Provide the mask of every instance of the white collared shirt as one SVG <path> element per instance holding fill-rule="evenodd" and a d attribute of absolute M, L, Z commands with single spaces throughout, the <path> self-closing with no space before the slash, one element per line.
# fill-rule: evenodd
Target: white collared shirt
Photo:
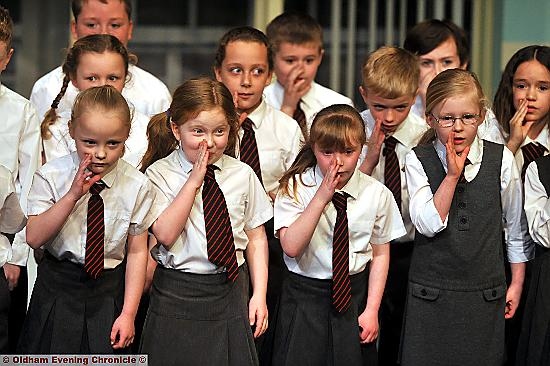
<path fill-rule="evenodd" d="M 524 249 L 524 235 L 526 234 L 521 225 L 522 205 L 522 186 L 519 171 L 515 163 L 513 154 L 504 146 L 501 168 L 500 181 L 501 202 L 503 217 L 503 225 L 505 230 L 508 258 L 511 263 L 525 262 L 531 259 L 532 251 Z M 432 191 L 426 174 L 414 151 L 411 151 L 406 158 L 405 170 L 410 198 L 410 210 L 411 220 L 420 233 L 428 237 L 432 237 L 447 227 L 448 215 L 443 222 L 435 206 Z M 476 137 L 471 145 L 468 157 L 471 163 L 464 168 L 464 177 L 468 182 L 472 181 L 477 175 L 480 169 L 483 156 L 483 141 Z M 434 147 L 446 173 L 447 171 L 446 151 L 444 145 L 437 138 L 434 142 Z"/>
<path fill-rule="evenodd" d="M 527 168 L 525 176 L 525 202 L 524 206 L 528 224 L 529 232 L 534 241 L 547 248 L 550 248 L 550 201 L 545 188 L 540 180 L 538 166 L 535 162 L 531 162 Z M 544 158 L 548 159 L 549 157 Z"/>
<path fill-rule="evenodd" d="M 409 198 L 405 173 L 405 157 L 418 143 L 423 134 L 428 130 L 428 126 L 424 120 L 413 114 L 409 113 L 407 117 L 398 127 L 392 136 L 398 140 L 395 150 L 399 163 L 401 183 L 401 214 L 407 231 L 406 235 L 396 240 L 399 242 L 405 242 L 414 240 L 414 236 L 415 230 L 410 218 L 409 209 Z M 371 176 L 384 184 L 385 158 L 382 152 L 384 147 L 382 147 L 378 163 L 372 172 Z M 360 113 L 365 123 L 365 128 L 367 139 L 369 139 L 374 129 L 375 121 L 369 109 Z M 365 160 L 368 150 L 367 144 L 363 148 L 359 161 L 359 165 Z"/>
<path fill-rule="evenodd" d="M 69 128 L 68 123 L 70 116 L 66 112 L 61 114 L 54 123 L 49 128 L 52 137 L 43 140 L 43 150 L 45 155 L 46 161 L 50 161 L 62 156 L 69 154 L 76 151 L 76 147 L 75 142 L 69 133 Z M 129 136 L 125 143 L 125 149 L 123 159 L 135 167 L 139 168 L 141 160 L 147 149 L 148 144 L 147 133 L 147 128 L 149 121 L 148 117 L 136 110 L 132 115 L 131 127 Z"/>
<path fill-rule="evenodd" d="M 349 233 L 349 274 L 359 273 L 364 270 L 367 264 L 372 258 L 372 249 L 371 245 L 384 244 L 402 236 L 406 233 L 397 205 L 390 190 L 373 178 L 356 170 L 349 181 L 339 192 L 345 192 L 351 196 L 347 201 L 347 213 Z M 284 255 L 286 265 L 290 271 L 312 278 L 325 279 L 332 279 L 332 241 L 336 219 L 336 210 L 333 204 L 329 203 L 325 208 L 317 224 L 310 242 L 301 255 L 294 258 Z M 290 197 L 279 190 L 274 205 L 274 229 L 276 234 L 280 228 L 289 227 L 302 214 L 311 201 L 322 182 L 323 176 L 318 166 L 306 170 L 301 176 L 301 180 L 295 175 L 297 186 L 295 197 Z M 293 178 L 289 182 L 289 188 L 293 185 Z"/>
<path fill-rule="evenodd" d="M 251 121 L 257 143 L 263 184 L 267 192 L 272 192 L 276 194 L 279 184 L 279 180 L 282 176 L 291 166 L 301 147 L 305 143 L 301 130 L 296 121 L 284 113 L 274 108 L 263 100 L 261 103 L 248 117 Z M 242 128 L 239 131 L 240 140 L 242 140 L 244 132 Z M 236 151 L 238 157 L 239 155 L 239 147 L 237 146 Z"/>
<path fill-rule="evenodd" d="M 148 72 L 134 65 L 130 64 L 128 67 L 128 73 L 129 79 L 122 90 L 122 94 L 134 109 L 144 114 L 149 117 L 153 115 L 167 110 L 170 105 L 171 100 L 171 96 L 165 84 L 157 78 Z M 32 89 L 30 100 L 37 110 L 38 116 L 42 119 L 61 89 L 64 76 L 61 66 L 53 70 L 36 81 Z M 78 92 L 78 90 L 69 82 L 67 89 L 58 106 L 58 110 L 62 111 L 71 109 Z"/>
<path fill-rule="evenodd" d="M 0 113 L 2 120 L 0 124 L 0 164 L 5 166 L 11 172 L 14 185 L 24 213 L 26 211 L 28 194 L 34 173 L 41 163 L 40 149 L 41 145 L 40 130 L 40 122 L 32 104 L 26 99 L 0 83 Z M 13 243 L 11 263 L 24 266 L 27 262 L 29 248 L 25 239 L 24 231 L 17 233 Z"/>
<path fill-rule="evenodd" d="M 546 123 L 543 128 L 536 138 L 532 140 L 528 135 L 521 144 L 521 147 L 517 150 L 515 154 L 515 159 L 518 167 L 521 172 L 524 162 L 523 152 L 521 148 L 522 147 L 530 143 L 536 143 L 546 148 L 544 155 L 550 154 L 550 131 Z"/>
<path fill-rule="evenodd" d="M 224 154 L 219 160 L 214 163 L 219 169 L 215 170 L 216 180 L 224 195 L 229 213 L 233 233 L 238 265 L 242 265 L 245 259 L 243 253 L 248 244 L 248 238 L 245 232 L 261 226 L 273 216 L 273 209 L 265 191 L 252 169 L 246 164 Z M 205 274 L 212 274 L 222 272 L 225 268 L 219 268 L 208 260 L 206 235 L 201 187 L 196 194 L 194 202 L 184 229 L 169 251 L 163 245 L 157 245 L 152 251 L 153 257 L 164 267 L 192 273 Z M 168 156 L 155 162 L 147 169 L 146 174 L 151 180 L 168 199 L 164 207 L 168 207 L 188 179 L 193 167 L 192 163 L 188 161 L 181 149 L 177 149 Z"/>
<path fill-rule="evenodd" d="M 345 104 L 353 106 L 353 103 L 351 99 L 332 90 L 314 82 L 312 82 L 310 90 L 301 98 L 300 106 L 304 112 L 307 122 L 309 131 L 314 118 L 317 113 L 324 108 L 336 104 Z M 276 109 L 280 111 L 284 96 L 284 88 L 278 81 L 274 81 L 264 89 L 264 97 L 267 103 L 273 106 Z"/>
<path fill-rule="evenodd" d="M 10 260 L 12 252 L 10 243 L 8 239 L 3 233 L 14 234 L 22 230 L 26 223 L 26 218 L 21 208 L 14 186 L 11 172 L 7 168 L 0 164 L 0 270 L 4 264 Z"/>
<path fill-rule="evenodd" d="M 101 179 L 107 185 L 100 194 L 104 201 L 105 237 L 104 268 L 114 268 L 125 259 L 127 235 L 139 235 L 148 229 L 161 213 L 165 202 L 163 196 L 143 174 L 123 160 L 119 160 L 114 168 Z M 36 172 L 29 196 L 28 207 L 28 215 L 39 215 L 47 210 L 63 197 L 69 191 L 79 166 L 80 162 L 76 153 L 72 153 L 47 163 Z M 76 202 L 74 208 L 59 233 L 49 242 L 42 246 L 58 259 L 67 259 L 75 263 L 84 264 L 87 224 L 87 207 L 91 193 L 87 193 Z"/>

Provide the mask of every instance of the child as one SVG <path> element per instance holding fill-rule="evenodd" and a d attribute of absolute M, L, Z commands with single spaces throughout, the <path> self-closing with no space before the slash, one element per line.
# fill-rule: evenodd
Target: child
<path fill-rule="evenodd" d="M 353 102 L 348 98 L 318 84 L 314 80 L 324 53 L 322 29 L 319 23 L 309 15 L 287 12 L 278 16 L 268 24 L 266 32 L 274 51 L 274 70 L 277 81 L 267 87 L 264 92 L 267 102 L 277 109 L 279 109 L 296 120 L 300 126 L 305 137 L 307 139 L 310 124 L 315 114 L 325 107 L 334 104 L 347 104 L 353 106 Z"/>
<path fill-rule="evenodd" d="M 29 101 L 0 83 L 0 113 L 2 120 L 0 127 L 0 164 L 5 166 L 10 172 L 23 212 L 26 212 L 26 203 L 34 172 L 40 166 L 40 123 L 35 110 Z M 9 241 L 13 240 L 12 256 L 1 268 L 6 278 L 11 295 L 10 310 L 10 345 L 9 352 L 14 353 L 21 327 L 25 316 L 27 301 L 27 274 L 26 267 L 29 250 L 25 242 L 24 230 L 16 235 L 14 240 L 12 235 Z M 0 73 L 5 70 L 14 52 L 12 47 L 13 23 L 8 11 L 0 5 Z"/>
<path fill-rule="evenodd" d="M 275 229 L 285 253 L 284 260 L 290 272 L 283 285 L 276 328 L 273 365 L 349 365 L 376 364 L 376 340 L 378 332 L 378 311 L 385 284 L 389 261 L 389 242 L 406 234 L 396 203 L 391 192 L 379 182 L 357 170 L 357 163 L 366 137 L 362 119 L 353 107 L 346 105 L 333 105 L 320 111 L 314 119 L 308 144 L 303 148 L 289 171 L 283 176 L 274 207 Z"/>
<path fill-rule="evenodd" d="M 504 319 L 514 316 L 522 291 L 525 263 L 529 258 L 525 255 L 520 223 L 522 192 L 518 171 L 511 152 L 502 145 L 477 138 L 477 127 L 484 117 L 486 101 L 476 76 L 466 70 L 450 69 L 442 72 L 430 83 L 426 96 L 426 118 L 431 128 L 419 146 L 407 155 L 405 169 L 410 199 L 410 215 L 416 231 L 409 275 L 408 292 L 401 349 L 401 364 L 406 365 L 501 365 L 504 360 Z M 506 230 L 506 241 L 512 273 L 512 282 L 506 290 L 502 251 L 503 225 Z"/>
<path fill-rule="evenodd" d="M 169 112 L 153 116 L 148 128 L 150 143 L 143 163 L 146 173 L 171 202 L 151 228 L 159 244 L 151 252 L 158 263 L 152 283 L 150 304 L 143 332 L 140 353 L 148 353 L 150 362 L 155 365 L 180 365 L 184 356 L 185 363 L 195 365 L 258 365 L 253 339 L 265 332 L 267 325 L 266 293 L 267 279 L 267 241 L 263 224 L 272 217 L 272 208 L 269 199 L 252 168 L 230 156 L 234 153 L 237 136 L 238 121 L 231 93 L 223 84 L 206 78 L 188 80 L 175 91 Z M 247 312 L 248 279 L 245 255 L 253 290 Z M 159 334 L 170 335 L 160 341 Z"/>
<path fill-rule="evenodd" d="M 73 39 L 77 40 L 88 35 L 97 34 L 109 34 L 115 36 L 125 47 L 132 36 L 133 26 L 131 19 L 132 1 L 128 0 L 71 0 L 71 7 L 74 18 L 71 22 L 71 32 Z M 148 116 L 165 111 L 170 103 L 170 94 L 164 83 L 151 74 L 132 63 L 128 69 L 129 78 L 123 93 L 127 100 L 131 101 L 136 110 Z M 62 67 L 58 67 L 38 80 L 33 87 L 30 99 L 36 108 L 40 117 L 44 116 L 60 89 L 64 78 Z M 74 86 L 69 84 L 66 92 L 66 96 L 59 106 L 61 110 L 70 110 L 78 91 Z"/>
<path fill-rule="evenodd" d="M 264 88 L 270 83 L 273 65 L 272 53 L 266 36 L 259 30 L 249 27 L 239 27 L 229 31 L 221 38 L 218 48 L 214 68 L 217 80 L 225 84 L 236 100 L 237 113 L 246 118 L 242 122 L 239 131 L 240 142 L 237 156 L 253 168 L 271 199 L 274 199 L 279 185 L 278 181 L 290 167 L 303 143 L 303 135 L 296 121 L 284 113 L 267 104 L 262 96 Z M 269 268 L 267 302 L 269 314 L 274 314 L 280 291 L 285 268 L 279 241 L 273 235 L 273 220 L 266 222 L 266 228 L 269 246 Z M 270 359 L 270 339 L 261 342 L 260 351 L 260 362 L 263 358 Z M 268 330 L 268 339 L 272 333 Z"/>
<path fill-rule="evenodd" d="M 407 289 L 407 280 L 414 239 L 414 227 L 409 216 L 409 199 L 404 171 L 405 157 L 417 144 L 427 128 L 425 121 L 410 111 L 417 94 L 419 74 L 416 57 L 406 50 L 395 47 L 382 47 L 369 55 L 362 68 L 363 85 L 358 88 L 368 108 L 360 114 L 365 122 L 368 143 L 366 151 L 359 160 L 363 160 L 360 170 L 385 184 L 392 192 L 400 210 L 407 231 L 406 235 L 393 241 L 390 246 L 390 264 L 386 286 L 380 310 L 380 336 L 378 354 L 381 365 L 396 365 Z"/>
<path fill-rule="evenodd" d="M 0 267 L 4 266 L 11 257 L 11 247 L 10 242 L 6 236 L 1 233 L 14 234 L 22 230 L 26 223 L 26 218 L 20 206 L 13 182 L 11 172 L 6 168 L 0 164 Z M 9 342 L 9 328 L 8 324 L 10 299 L 10 292 L 8 282 L 4 273 L 0 273 L 0 353 L 5 354 L 10 353 Z"/>
<path fill-rule="evenodd" d="M 34 248 L 44 247 L 46 253 L 39 269 L 18 351 L 31 354 L 69 353 L 102 354 L 128 347 L 132 343 L 134 335 L 134 319 L 144 284 L 147 255 L 147 230 L 160 212 L 158 205 L 162 204 L 162 195 L 157 195 L 154 187 L 145 176 L 121 159 L 130 128 L 130 112 L 124 97 L 111 86 L 100 86 L 81 92 L 75 101 L 70 124 L 70 133 L 76 142 L 76 152 L 47 163 L 36 173 L 29 197 L 27 243 Z"/>
<path fill-rule="evenodd" d="M 60 92 L 53 101 L 50 109 L 46 114 L 41 126 L 44 160 L 49 161 L 68 154 L 76 150 L 75 141 L 69 136 L 69 116 L 62 112 L 62 116 L 58 119 L 57 110 L 60 103 L 65 97 L 67 88 L 71 84 L 78 90 L 82 91 L 94 86 L 110 85 L 122 93 L 128 77 L 128 68 L 130 56 L 124 46 L 115 36 L 99 34 L 84 37 L 76 41 L 67 54 L 65 62 L 62 66 L 64 77 Z M 129 137 L 125 143 L 125 148 L 123 158 L 133 166 L 138 167 L 147 147 L 146 129 L 148 121 L 147 117 L 134 110 Z"/>
<path fill-rule="evenodd" d="M 404 43 L 404 48 L 419 57 L 420 80 L 417 99 L 411 110 L 412 113 L 425 119 L 425 101 L 426 89 L 433 78 L 444 70 L 454 68 L 467 69 L 470 61 L 470 47 L 466 33 L 461 27 L 449 20 L 428 19 L 416 25 L 408 31 Z M 478 136 L 483 139 L 503 144 L 505 141 L 498 123 L 492 111 L 487 109 L 485 120 L 478 128 Z"/>
<path fill-rule="evenodd" d="M 516 365 L 548 365 L 550 361 L 550 349 L 549 338 L 550 330 L 548 326 L 550 318 L 550 307 L 547 300 L 550 275 L 548 271 L 550 255 L 550 237 L 548 229 L 548 201 L 550 189 L 550 156 L 546 156 L 529 164 L 525 176 L 525 209 L 530 235 L 537 244 L 536 249 L 536 255 L 531 267 L 530 287 L 528 292 L 522 328 L 517 351 Z"/>

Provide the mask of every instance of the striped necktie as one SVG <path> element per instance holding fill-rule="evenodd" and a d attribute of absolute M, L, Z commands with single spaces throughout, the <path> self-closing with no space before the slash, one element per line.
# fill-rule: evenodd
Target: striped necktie
<path fill-rule="evenodd" d="M 384 144 L 383 154 L 385 157 L 385 162 L 384 179 L 385 185 L 393 194 L 395 200 L 400 211 L 401 209 L 401 185 L 400 168 L 398 158 L 395 149 L 396 145 L 398 141 L 395 137 L 391 136 L 386 138 Z"/>
<path fill-rule="evenodd" d="M 307 141 L 308 139 L 307 121 L 306 116 L 300 105 L 302 102 L 302 100 L 300 100 L 297 105 L 293 115 L 293 117 L 297 122 L 303 134 L 305 140 Z"/>
<path fill-rule="evenodd" d="M 105 184 L 101 181 L 99 181 L 90 187 L 91 196 L 88 203 L 87 222 L 86 251 L 85 249 L 85 262 L 84 267 L 89 276 L 95 279 L 99 276 L 104 267 L 104 238 L 105 234 L 104 211 L 104 204 L 100 192 L 105 188 Z"/>
<path fill-rule="evenodd" d="M 521 174 L 522 181 L 523 183 L 526 171 L 529 164 L 533 161 L 543 156 L 546 150 L 545 146 L 531 142 L 521 147 L 524 162 L 523 163 Z"/>
<path fill-rule="evenodd" d="M 212 165 L 208 165 L 206 174 L 204 180 L 202 195 L 207 244 L 208 257 L 209 261 L 218 266 L 225 266 L 229 281 L 235 281 L 238 275 L 238 268 L 235 251 L 234 240 L 231 223 L 224 195 L 215 179 L 214 169 L 218 168 Z"/>
<path fill-rule="evenodd" d="M 335 309 L 339 312 L 344 312 L 349 308 L 351 301 L 351 289 L 349 275 L 349 238 L 347 212 L 347 193 L 334 193 L 332 200 L 337 212 L 337 216 L 333 236 L 333 243 L 332 266 L 333 270 L 332 291 L 332 303 Z"/>
<path fill-rule="evenodd" d="M 243 131 L 244 131 L 242 140 L 240 146 L 240 160 L 249 165 L 253 169 L 261 183 L 263 184 L 261 172 L 257 142 L 255 137 L 255 133 L 252 127 L 252 121 L 248 118 L 246 118 L 242 125 Z"/>

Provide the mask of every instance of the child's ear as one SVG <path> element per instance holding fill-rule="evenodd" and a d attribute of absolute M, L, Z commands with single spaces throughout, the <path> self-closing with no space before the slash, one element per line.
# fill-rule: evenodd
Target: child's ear
<path fill-rule="evenodd" d="M 177 141 L 180 141 L 180 134 L 177 123 L 171 122 L 170 121 L 170 126 L 173 134 Z"/>
<path fill-rule="evenodd" d="M 367 102 L 368 97 L 366 89 L 361 85 L 359 87 L 360 94 L 362 98 L 366 105 L 367 103 L 368 105 L 368 100 Z"/>
<path fill-rule="evenodd" d="M 435 123 L 436 123 L 432 116 L 428 114 L 426 114 L 425 118 L 426 122 L 430 128 L 434 128 L 435 130 Z"/>
<path fill-rule="evenodd" d="M 218 67 L 214 67 L 213 69 L 216 79 L 218 82 L 222 82 L 221 77 L 220 69 Z"/>
<path fill-rule="evenodd" d="M 273 75 L 273 70 L 269 70 L 267 79 L 266 80 L 265 87 L 266 87 L 271 84 Z"/>
<path fill-rule="evenodd" d="M 10 61 L 14 51 L 12 47 L 9 51 L 7 51 L 5 59 L 1 61 L 0 66 L 0 72 L 3 72 L 6 68 Z"/>
<path fill-rule="evenodd" d="M 71 119 L 70 121 L 69 119 L 68 124 L 69 134 L 71 138 L 73 138 L 74 141 L 74 124 Z"/>

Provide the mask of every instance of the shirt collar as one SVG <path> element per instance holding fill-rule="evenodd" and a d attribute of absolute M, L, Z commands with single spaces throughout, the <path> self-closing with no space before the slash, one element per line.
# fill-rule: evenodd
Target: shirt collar
<path fill-rule="evenodd" d="M 193 168 L 193 163 L 190 162 L 181 148 L 177 148 L 179 149 L 175 150 L 176 154 L 176 158 L 183 170 L 185 172 L 189 175 Z M 222 170 L 223 170 L 225 163 L 226 159 L 226 155 L 222 155 L 220 159 L 213 163 L 211 164 Z"/>
<path fill-rule="evenodd" d="M 470 150 L 467 157 L 472 165 L 476 164 L 481 163 L 482 158 L 483 140 L 476 136 L 470 147 Z M 445 167 L 447 166 L 446 153 L 446 148 L 437 137 L 434 143 L 434 145 L 437 153 L 440 159 Z"/>
<path fill-rule="evenodd" d="M 535 142 L 541 145 L 546 148 L 548 147 L 546 146 L 550 146 L 550 142 L 549 140 L 550 136 L 548 126 L 546 123 L 545 125 L 539 134 L 535 139 L 532 139 L 528 136 L 525 138 L 521 146 L 524 146 L 532 142 Z"/>
<path fill-rule="evenodd" d="M 360 176 L 361 172 L 355 169 L 354 173 L 344 187 L 335 191 L 336 192 L 344 192 L 350 195 L 353 199 L 357 199 L 361 193 L 360 184 Z M 316 186 L 320 186 L 321 183 L 324 177 L 318 165 L 316 165 L 313 173 Z"/>
<path fill-rule="evenodd" d="M 253 125 L 255 129 L 259 129 L 262 122 L 265 118 L 266 108 L 266 103 L 264 98 L 262 96 L 262 100 L 261 103 L 246 117 L 251 120 Z"/>

